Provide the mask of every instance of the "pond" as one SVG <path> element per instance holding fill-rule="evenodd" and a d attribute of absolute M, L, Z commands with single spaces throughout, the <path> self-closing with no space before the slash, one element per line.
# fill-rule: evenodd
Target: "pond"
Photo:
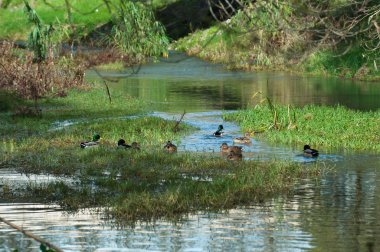
<path fill-rule="evenodd" d="M 24 203 L 0 204 L 0 215 L 67 251 L 254 251 L 380 251 L 380 215 L 380 156 L 370 153 L 350 152 L 328 153 L 321 151 L 319 163 L 333 166 L 333 171 L 323 175 L 320 181 L 301 180 L 293 196 L 277 197 L 263 203 L 244 208 L 232 209 L 225 213 L 199 213 L 188 216 L 178 223 L 159 221 L 153 224 L 137 223 L 134 228 L 118 228 L 88 211 L 72 214 L 66 213 L 58 207 Z M 201 129 L 186 137 L 180 144 L 178 149 L 188 151 L 217 152 L 220 142 L 240 134 L 238 126 L 230 122 L 223 122 L 221 116 L 222 112 L 255 106 L 261 99 L 268 97 L 277 103 L 299 105 L 309 104 L 343 105 L 354 109 L 367 110 L 380 108 L 380 84 L 335 79 L 298 77 L 283 73 L 258 73 L 230 72 L 217 65 L 210 64 L 181 54 L 174 54 L 167 60 L 142 66 L 136 73 L 131 75 L 132 68 L 121 72 L 103 72 L 105 76 L 119 80 L 112 84 L 120 91 L 147 101 L 151 104 L 153 115 L 171 119 L 178 118 L 186 110 L 184 121 Z M 300 151 L 291 146 L 275 145 L 254 139 L 253 145 L 245 147 L 245 158 L 263 159 L 289 159 L 305 164 L 305 170 L 311 161 L 299 156 Z M 14 247 L 22 251 L 39 251 L 38 244 L 0 222 L 0 250 L 9 251 Z M 206 138 L 222 122 L 228 134 L 225 139 Z M 91 81 L 98 79 L 96 72 L 88 71 L 87 78 Z M 17 174 L 2 175 L 2 179 L 14 180 Z M 205 143 L 201 150 L 196 144 L 201 140 Z"/>

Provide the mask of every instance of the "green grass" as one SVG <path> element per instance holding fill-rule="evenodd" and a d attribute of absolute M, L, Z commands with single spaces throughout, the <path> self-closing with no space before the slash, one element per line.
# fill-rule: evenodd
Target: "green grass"
<path fill-rule="evenodd" d="M 7 9 L 0 9 L 0 28 L 0 38 L 9 38 L 26 40 L 31 27 L 27 20 L 23 4 L 17 4 L 19 5 L 12 6 Z M 77 12 L 73 12 L 73 23 L 78 26 L 83 28 L 83 32 L 87 33 L 99 25 L 108 22 L 111 16 L 107 10 L 106 6 L 103 5 L 97 9 L 99 11 L 83 15 Z M 55 23 L 59 22 L 64 24 L 66 21 L 66 15 L 63 0 L 54 1 L 54 6 L 58 6 L 60 8 L 54 9 L 44 4 L 42 1 L 38 1 L 35 7 L 36 12 L 46 24 Z M 73 7 L 86 13 L 91 11 L 104 2 L 100 0 L 94 0 L 92 1 L 72 1 Z"/>
<path fill-rule="evenodd" d="M 377 68 L 377 64 L 378 55 L 375 53 L 369 56 L 364 56 L 368 53 L 362 49 L 357 47 L 352 49 L 345 54 L 338 56 L 333 51 L 329 50 L 325 50 L 319 51 L 309 56 L 307 60 L 304 62 L 303 66 L 306 72 L 316 75 L 334 76 L 338 76 L 344 78 L 353 78 L 369 80 L 378 80 L 380 76 L 380 72 Z"/>
<path fill-rule="evenodd" d="M 16 139 L 45 134 L 51 128 L 53 123 L 57 121 L 68 120 L 78 120 L 84 122 L 99 118 L 112 118 L 137 114 L 146 111 L 147 105 L 143 102 L 125 95 L 115 90 L 110 86 L 112 102 L 110 103 L 105 87 L 101 84 L 97 84 L 88 90 L 74 90 L 70 91 L 67 97 L 43 99 L 38 102 L 39 107 L 42 111 L 42 117 L 12 116 L 12 112 L 6 112 L 0 113 L 0 119 L 2 122 L 0 126 L 0 136 L 4 139 Z M 34 105 L 30 102 L 24 101 L 23 104 Z M 10 105 L 2 105 L 10 107 L 12 103 L 6 103 Z"/>
<path fill-rule="evenodd" d="M 99 70 L 106 71 L 106 70 L 111 71 L 120 71 L 124 69 L 125 67 L 123 62 L 112 62 L 114 63 L 102 64 L 97 66 L 98 71 Z"/>
<path fill-rule="evenodd" d="M 297 145 L 301 148 L 305 144 L 309 144 L 316 148 L 350 150 L 363 150 L 380 152 L 380 136 L 378 133 L 380 130 L 380 110 L 371 112 L 366 112 L 351 110 L 341 106 L 334 107 L 318 106 L 312 105 L 301 108 L 291 108 L 288 115 L 288 106 L 278 105 L 274 106 L 278 117 L 277 122 L 277 130 L 274 126 L 274 115 L 269 106 L 259 105 L 256 108 L 223 115 L 224 119 L 235 121 L 246 131 L 253 131 L 264 132 L 256 135 L 272 142 Z"/>
<path fill-rule="evenodd" d="M 97 27 L 110 21 L 111 19 L 111 15 L 108 11 L 102 0 L 93 0 L 89 1 L 69 1 L 74 7 L 72 11 L 73 24 L 77 26 L 79 31 L 80 31 L 85 35 L 92 31 Z M 28 22 L 24 10 L 24 4 L 19 1 L 15 1 L 6 9 L 0 9 L 0 38 L 19 39 L 26 40 L 31 26 Z M 41 18 L 46 24 L 67 24 L 67 16 L 65 6 L 65 2 L 62 0 L 48 2 L 52 4 L 58 8 L 53 9 L 42 1 L 34 1 L 37 3 L 33 7 Z M 178 1 L 176 0 L 155 0 L 151 2 L 152 9 L 161 8 L 166 5 Z M 117 5 L 119 1 L 117 0 L 111 0 L 112 3 Z M 111 4 L 112 11 L 115 11 L 113 5 Z M 80 13 L 76 11 L 78 9 Z"/>

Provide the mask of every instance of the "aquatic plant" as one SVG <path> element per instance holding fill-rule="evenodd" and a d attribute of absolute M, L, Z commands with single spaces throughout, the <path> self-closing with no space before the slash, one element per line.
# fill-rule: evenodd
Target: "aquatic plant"
<path fill-rule="evenodd" d="M 293 186 L 302 178 L 318 177 L 321 171 L 317 164 L 307 166 L 286 162 L 264 162 L 256 161 L 230 162 L 217 156 L 207 156 L 188 153 L 180 153 L 176 155 L 169 155 L 161 150 L 157 151 L 152 150 L 137 152 L 131 152 L 123 150 L 98 149 L 82 155 L 89 155 L 89 159 L 93 159 L 86 164 L 81 160 L 74 158 L 70 161 L 64 161 L 73 164 L 73 160 L 80 162 L 72 172 L 78 182 L 74 185 L 61 182 L 54 182 L 46 184 L 30 184 L 26 190 L 14 192 L 11 197 L 23 198 L 32 197 L 37 200 L 42 200 L 59 204 L 67 210 L 74 211 L 84 207 L 103 207 L 104 214 L 120 223 L 132 225 L 138 220 L 153 221 L 163 218 L 171 220 L 178 219 L 189 213 L 197 211 L 222 211 L 235 207 L 260 202 L 276 194 L 284 194 L 291 193 Z M 46 166 L 51 160 L 37 164 Z M 104 157 L 98 159 L 99 154 Z"/>
<path fill-rule="evenodd" d="M 380 137 L 377 133 L 380 129 L 380 111 L 367 111 L 369 112 L 351 110 L 341 106 L 330 107 L 324 106 L 308 105 L 301 108 L 290 108 L 289 106 L 277 105 L 268 106 L 264 104 L 261 104 L 252 109 L 244 110 L 233 113 L 223 114 L 224 120 L 232 120 L 238 122 L 245 131 L 260 132 L 263 133 L 254 135 L 272 142 L 292 144 L 301 146 L 308 144 L 326 149 L 363 150 L 376 151 L 380 151 Z M 276 111 L 277 119 L 273 119 L 273 111 Z"/>

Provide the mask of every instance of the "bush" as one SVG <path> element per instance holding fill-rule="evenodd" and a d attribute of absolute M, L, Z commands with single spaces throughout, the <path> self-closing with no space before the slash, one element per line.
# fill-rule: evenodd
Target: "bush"
<path fill-rule="evenodd" d="M 12 92 L 23 98 L 36 100 L 43 97 L 49 96 L 64 96 L 69 88 L 82 86 L 84 82 L 84 67 L 65 60 L 57 61 L 48 58 L 45 62 L 33 63 L 33 55 L 29 52 L 21 52 L 13 49 L 13 43 L 4 43 L 0 45 L 0 89 Z"/>

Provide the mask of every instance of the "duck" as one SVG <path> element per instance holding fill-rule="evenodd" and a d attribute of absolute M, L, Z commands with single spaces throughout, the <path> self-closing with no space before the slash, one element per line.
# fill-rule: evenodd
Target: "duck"
<path fill-rule="evenodd" d="M 228 146 L 228 144 L 226 143 L 222 143 L 222 145 L 220 147 L 221 152 L 224 153 L 228 153 L 228 154 L 232 153 L 237 154 L 241 154 L 243 149 L 243 147 L 239 146 Z"/>
<path fill-rule="evenodd" d="M 92 141 L 82 142 L 80 143 L 80 147 L 83 148 L 95 147 L 98 146 L 100 138 L 100 135 L 98 134 L 94 134 L 93 137 Z"/>
<path fill-rule="evenodd" d="M 177 151 L 177 146 L 172 143 L 171 141 L 167 141 L 166 145 L 164 146 L 164 150 L 169 153 L 173 153 Z"/>
<path fill-rule="evenodd" d="M 219 125 L 218 128 L 218 130 L 212 134 L 217 137 L 221 137 L 223 134 L 222 130 L 224 129 L 223 126 L 224 125 Z"/>
<path fill-rule="evenodd" d="M 251 143 L 251 137 L 250 139 L 251 134 L 248 132 L 246 132 L 243 137 L 237 137 L 233 139 L 234 144 L 235 143 L 242 144 L 247 144 Z"/>
<path fill-rule="evenodd" d="M 126 141 L 123 139 L 119 139 L 118 142 L 118 148 L 125 149 L 129 149 L 140 150 L 140 147 L 138 143 L 133 141 L 131 145 L 126 144 Z"/>
<path fill-rule="evenodd" d="M 132 142 L 131 147 L 133 150 L 138 150 L 139 152 L 140 148 L 140 145 L 136 142 Z"/>
<path fill-rule="evenodd" d="M 304 145 L 304 149 L 303 154 L 305 157 L 318 157 L 319 153 L 318 150 L 312 149 L 311 148 L 309 145 Z"/>
<path fill-rule="evenodd" d="M 232 152 L 227 155 L 227 159 L 233 161 L 240 161 L 242 160 L 242 156 L 241 152 L 240 154 Z"/>
<path fill-rule="evenodd" d="M 119 139 L 117 144 L 118 146 L 118 148 L 123 149 L 131 148 L 132 146 L 125 143 L 127 142 L 123 139 Z"/>

